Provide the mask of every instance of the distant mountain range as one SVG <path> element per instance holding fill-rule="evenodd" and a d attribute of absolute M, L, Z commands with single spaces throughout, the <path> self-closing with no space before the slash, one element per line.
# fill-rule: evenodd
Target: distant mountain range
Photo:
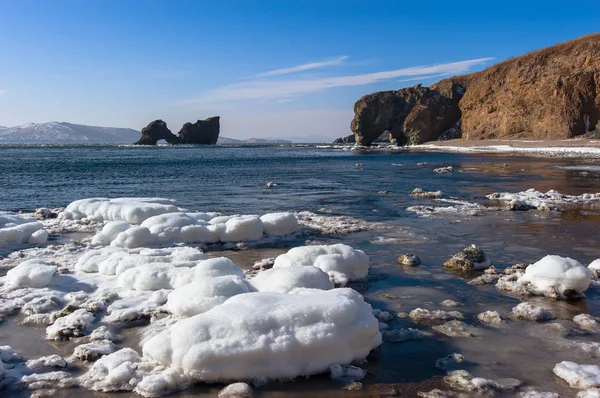
<path fill-rule="evenodd" d="M 0 144 L 80 144 L 84 143 L 93 144 L 107 144 L 111 143 L 120 144 L 127 144 L 135 142 L 140 138 L 140 132 L 134 129 L 90 126 L 74 124 L 65 122 L 48 122 L 46 123 L 29 123 L 24 125 L 13 127 L 6 127 L 0 126 Z M 246 140 L 242 140 L 223 137 L 219 137 L 218 144 L 270 144 L 274 143 L 287 144 L 293 142 L 288 140 L 251 138 Z"/>
<path fill-rule="evenodd" d="M 49 122 L 45 123 L 29 123 L 21 126 L 0 128 L 0 144 L 22 144 L 26 143 L 35 144 L 68 144 L 91 143 L 132 143 L 139 139 L 140 133 L 134 129 L 124 128 L 101 127 L 80 125 L 63 122 Z"/>

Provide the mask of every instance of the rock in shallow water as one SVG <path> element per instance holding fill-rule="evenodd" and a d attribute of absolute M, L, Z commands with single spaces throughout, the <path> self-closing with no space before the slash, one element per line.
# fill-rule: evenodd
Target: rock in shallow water
<path fill-rule="evenodd" d="M 402 265 L 412 267 L 417 266 L 421 264 L 421 261 L 419 257 L 413 254 L 403 254 L 398 257 L 397 262 Z"/>
<path fill-rule="evenodd" d="M 472 244 L 461 251 L 448 260 L 443 265 L 443 267 L 453 270 L 460 271 L 462 272 L 486 268 L 490 266 L 491 262 L 485 253 L 479 248 L 476 245 Z"/>

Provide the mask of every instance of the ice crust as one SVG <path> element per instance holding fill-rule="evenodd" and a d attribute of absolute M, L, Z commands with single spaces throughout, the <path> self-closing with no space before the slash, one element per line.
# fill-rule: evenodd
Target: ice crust
<path fill-rule="evenodd" d="M 485 195 L 490 200 L 494 200 L 508 203 L 509 208 L 517 210 L 535 209 L 540 210 L 555 210 L 560 205 L 580 204 L 596 202 L 600 201 L 600 193 L 588 193 L 580 195 L 570 195 L 562 194 L 554 190 L 543 193 L 532 188 L 525 191 L 516 193 L 502 192 Z"/>
<path fill-rule="evenodd" d="M 131 224 L 140 224 L 150 217 L 166 213 L 171 213 L 179 211 L 176 203 L 173 199 L 157 198 L 88 198 L 75 201 L 69 204 L 64 211 L 59 214 L 59 218 L 65 219 L 84 220 L 92 220 L 104 222 L 109 221 L 125 221 Z"/>
<path fill-rule="evenodd" d="M 209 311 L 181 321 L 146 342 L 143 347 L 144 357 L 179 369 L 194 380 L 205 381 L 230 380 L 279 379 L 310 375 L 326 371 L 333 364 L 347 364 L 356 359 L 362 359 L 382 342 L 377 320 L 373 315 L 370 305 L 366 304 L 360 294 L 352 289 L 341 288 L 325 291 L 305 289 L 293 294 L 258 292 L 237 295 Z"/>
<path fill-rule="evenodd" d="M 48 236 L 48 232 L 44 229 L 44 225 L 32 217 L 0 212 L 0 247 L 25 244 L 42 244 L 46 243 Z"/>
<path fill-rule="evenodd" d="M 296 247 L 281 255 L 276 258 L 273 268 L 297 267 L 302 266 L 314 266 L 329 274 L 331 280 L 336 284 L 344 286 L 350 281 L 355 281 L 365 278 L 369 269 L 369 258 L 364 252 L 343 244 L 337 244 L 333 245 L 320 245 Z"/>

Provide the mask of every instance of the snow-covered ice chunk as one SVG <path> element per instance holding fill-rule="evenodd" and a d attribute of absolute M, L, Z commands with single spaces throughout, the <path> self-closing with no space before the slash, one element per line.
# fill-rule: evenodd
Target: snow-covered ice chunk
<path fill-rule="evenodd" d="M 240 382 L 236 382 L 238 383 L 233 383 L 228 385 L 219 392 L 218 398 L 251 398 L 253 394 L 253 390 L 252 390 L 251 386 L 246 383 Z"/>
<path fill-rule="evenodd" d="M 118 282 L 118 286 L 123 289 L 143 291 L 154 291 L 162 289 L 174 289 L 190 282 L 192 278 L 192 274 L 189 268 L 183 267 L 174 267 L 170 264 L 156 263 L 150 263 L 150 264 L 139 266 L 125 270 L 119 275 Z"/>
<path fill-rule="evenodd" d="M 68 365 L 65 359 L 58 355 L 54 354 L 47 356 L 38 358 L 26 361 L 27 368 L 35 372 L 41 369 L 54 368 L 64 368 Z"/>
<path fill-rule="evenodd" d="M 26 244 L 41 244 L 46 243 L 48 237 L 48 233 L 44 228 L 43 224 L 32 217 L 13 214 L 0 213 L 0 247 L 4 246 Z"/>
<path fill-rule="evenodd" d="M 554 255 L 547 255 L 537 262 L 527 267 L 523 276 L 519 279 L 519 283 L 524 284 L 530 284 L 529 289 L 532 293 L 553 297 L 567 297 L 579 295 L 586 291 L 590 284 L 592 277 L 592 273 L 577 261 L 567 257 L 562 257 Z"/>
<path fill-rule="evenodd" d="M 431 311 L 426 309 L 420 308 L 409 311 L 409 316 L 413 321 L 422 322 L 427 322 L 445 320 L 454 318 L 461 319 L 463 318 L 463 314 L 457 311 L 451 311 L 433 310 Z"/>
<path fill-rule="evenodd" d="M 387 341 L 394 343 L 407 341 L 414 340 L 419 340 L 427 337 L 431 337 L 432 333 L 425 331 L 411 328 L 405 329 L 390 329 L 382 331 L 383 338 Z"/>
<path fill-rule="evenodd" d="M 457 338 L 458 337 L 474 337 L 479 334 L 479 330 L 475 327 L 468 325 L 461 321 L 456 320 L 452 320 L 440 325 L 433 326 L 432 329 L 439 333 L 440 333 L 449 337 Z"/>
<path fill-rule="evenodd" d="M 50 266 L 40 259 L 34 258 L 20 263 L 20 264 L 8 271 L 6 275 L 5 288 L 8 289 L 14 289 L 24 287 L 42 288 L 48 285 L 56 272 L 57 268 L 56 266 Z"/>
<path fill-rule="evenodd" d="M 576 398 L 600 398 L 600 388 L 590 388 L 592 389 L 587 389 L 583 391 L 578 392 Z M 549 397 L 552 398 L 554 397 Z"/>
<path fill-rule="evenodd" d="M 135 248 L 142 247 L 153 242 L 153 238 L 151 233 L 149 229 L 143 226 L 139 226 L 135 227 L 132 227 L 123 231 L 119 233 L 111 243 L 111 246 L 127 248 Z"/>
<path fill-rule="evenodd" d="M 334 288 L 333 284 L 330 280 L 328 274 L 318 268 L 310 266 L 304 266 L 300 267 L 294 267 L 274 268 L 260 272 L 253 278 L 248 281 L 257 291 L 287 293 L 296 288 L 309 288 L 327 290 Z"/>
<path fill-rule="evenodd" d="M 81 376 L 82 384 L 88 388 L 97 391 L 109 392 L 110 391 L 133 390 L 138 381 L 135 379 L 136 373 L 133 365 L 141 360 L 140 356 L 132 348 L 125 348 L 105 356 L 96 361 L 85 374 Z"/>
<path fill-rule="evenodd" d="M 581 314 L 574 316 L 573 321 L 583 330 L 595 333 L 600 333 L 600 324 L 595 318 L 588 314 Z"/>
<path fill-rule="evenodd" d="M 249 292 L 248 286 L 243 279 L 238 276 L 229 275 L 210 278 L 198 278 L 187 284 L 179 287 L 172 291 L 168 296 L 167 307 L 172 314 L 181 317 L 189 317 L 203 313 L 221 304 L 231 297 L 240 294 Z"/>
<path fill-rule="evenodd" d="M 324 291 L 310 289 L 298 290 L 293 294 L 255 292 L 235 296 L 209 311 L 181 321 L 147 341 L 142 348 L 145 357 L 179 369 L 195 380 L 207 381 L 290 378 L 315 374 L 328 370 L 333 364 L 348 364 L 354 360 L 365 358 L 371 350 L 382 342 L 377 319 L 373 316 L 370 305 L 366 304 L 360 294 L 352 289 L 343 288 Z"/>
<path fill-rule="evenodd" d="M 454 388 L 462 391 L 475 392 L 485 392 L 487 393 L 495 391 L 513 391 L 523 383 L 516 379 L 501 379 L 496 381 L 478 377 L 474 377 L 468 372 L 464 370 L 454 370 L 456 371 L 449 372 L 447 376 L 443 380 Z"/>
<path fill-rule="evenodd" d="M 286 253 L 279 256 L 275 259 L 274 268 L 288 267 L 311 266 L 319 268 L 328 274 L 334 283 L 344 286 L 349 281 L 359 280 L 365 278 L 369 269 L 369 257 L 362 251 L 343 244 L 336 244 L 334 245 L 322 245 L 297 247 L 290 250 Z"/>
<path fill-rule="evenodd" d="M 481 322 L 490 326 L 501 326 L 504 322 L 501 317 L 499 313 L 496 311 L 489 311 L 489 310 L 478 314 L 477 319 Z"/>
<path fill-rule="evenodd" d="M 33 390 L 43 389 L 68 388 L 77 385 L 76 381 L 70 373 L 62 371 L 51 371 L 53 372 L 41 373 L 35 373 L 22 376 L 19 381 L 27 386 L 28 389 Z"/>
<path fill-rule="evenodd" d="M 91 243 L 95 245 L 110 245 L 113 240 L 121 233 L 132 227 L 132 225 L 125 221 L 119 220 L 121 221 L 110 221 L 103 226 L 102 230 L 95 235 L 92 239 Z"/>
<path fill-rule="evenodd" d="M 520 398 L 560 398 L 559 394 L 551 392 L 544 391 L 540 391 L 530 388 L 526 388 L 525 391 L 520 392 L 518 396 Z"/>
<path fill-rule="evenodd" d="M 553 190 L 543 193 L 532 188 L 528 190 L 516 193 L 500 192 L 486 195 L 486 199 L 507 202 L 513 202 L 517 206 L 513 210 L 520 210 L 535 209 L 544 211 L 555 210 L 558 205 L 579 204 L 600 201 L 600 194 L 595 194 L 591 193 L 579 195 L 565 195 Z"/>
<path fill-rule="evenodd" d="M 236 275 L 241 277 L 245 276 L 243 270 L 235 264 L 228 258 L 224 257 L 220 257 L 216 258 L 212 258 L 198 262 L 198 264 L 193 268 L 194 278 L 203 277 L 215 277 L 229 275 Z"/>
<path fill-rule="evenodd" d="M 540 307 L 526 302 L 524 302 L 519 304 L 512 309 L 512 314 L 515 319 L 520 320 L 525 320 L 540 321 L 556 319 L 556 316 L 550 311 Z"/>
<path fill-rule="evenodd" d="M 568 361 L 562 361 L 555 366 L 553 370 L 554 374 L 564 380 L 573 388 L 586 389 L 596 387 L 600 387 L 600 366 L 596 365 L 582 365 Z"/>
<path fill-rule="evenodd" d="M 75 201 L 69 204 L 65 210 L 59 214 L 59 218 L 80 220 L 86 219 L 104 222 L 107 221 L 117 221 L 121 220 L 126 221 L 130 224 L 134 224 L 138 225 L 148 218 L 154 216 L 166 213 L 176 212 L 180 210 L 177 206 L 175 201 L 171 199 L 157 198 L 88 198 Z"/>
<path fill-rule="evenodd" d="M 69 339 L 73 337 L 78 337 L 86 335 L 90 327 L 94 320 L 94 315 L 86 310 L 84 309 L 78 309 L 73 312 L 63 317 L 58 318 L 54 323 L 46 328 L 47 339 L 54 340 L 60 340 Z"/>
<path fill-rule="evenodd" d="M 115 349 L 115 345 L 111 342 L 107 340 L 101 341 L 93 341 L 89 343 L 82 344 L 74 348 L 73 358 L 83 361 L 90 362 L 95 360 L 105 355 L 112 353 Z"/>
<path fill-rule="evenodd" d="M 446 268 L 458 271 L 467 271 L 483 269 L 490 267 L 491 262 L 486 254 L 480 248 L 473 244 L 462 250 L 446 261 L 443 265 Z"/>
<path fill-rule="evenodd" d="M 299 226 L 296 218 L 293 214 L 285 212 L 280 213 L 269 213 L 262 216 L 260 218 L 263 224 L 264 230 L 264 234 L 272 236 L 279 236 L 288 235 L 295 232 L 299 229 Z"/>
<path fill-rule="evenodd" d="M 453 353 L 443 358 L 437 359 L 435 365 L 438 369 L 446 371 L 456 368 L 456 365 L 461 363 L 465 360 L 463 355 L 458 353 Z"/>
<path fill-rule="evenodd" d="M 220 241 L 225 242 L 252 241 L 260 239 L 262 237 L 264 229 L 260 217 L 253 215 L 242 215 L 233 217 L 225 223 L 225 229 L 221 234 Z"/>

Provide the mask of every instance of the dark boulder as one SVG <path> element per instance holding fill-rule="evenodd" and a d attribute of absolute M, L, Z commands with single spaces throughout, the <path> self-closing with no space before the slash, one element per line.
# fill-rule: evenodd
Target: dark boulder
<path fill-rule="evenodd" d="M 354 107 L 355 116 L 351 124 L 351 128 L 354 133 L 358 145 L 369 145 L 388 130 L 391 136 L 390 141 L 396 141 L 398 145 L 411 144 L 415 145 L 436 139 L 443 133 L 455 125 L 460 119 L 461 114 L 458 103 L 465 89 L 459 84 L 452 81 L 439 87 L 433 86 L 431 88 L 420 85 L 395 91 L 389 91 L 379 92 L 367 95 L 358 100 Z"/>
<path fill-rule="evenodd" d="M 179 142 L 183 144 L 215 145 L 218 139 L 220 130 L 220 117 L 216 116 L 215 117 L 211 117 L 204 120 L 199 120 L 195 123 L 185 123 L 179 132 Z"/>
<path fill-rule="evenodd" d="M 167 143 L 172 144 L 179 144 L 179 138 L 172 133 L 167 127 L 167 125 L 164 121 L 160 120 L 155 120 L 142 129 L 141 133 L 142 133 L 141 139 L 134 144 L 139 145 L 156 145 L 158 141 L 164 139 Z"/>
<path fill-rule="evenodd" d="M 340 137 L 334 140 L 333 143 L 338 144 L 342 144 L 353 143 L 357 142 L 355 141 L 355 137 L 353 134 L 348 136 L 342 137 Z"/>

